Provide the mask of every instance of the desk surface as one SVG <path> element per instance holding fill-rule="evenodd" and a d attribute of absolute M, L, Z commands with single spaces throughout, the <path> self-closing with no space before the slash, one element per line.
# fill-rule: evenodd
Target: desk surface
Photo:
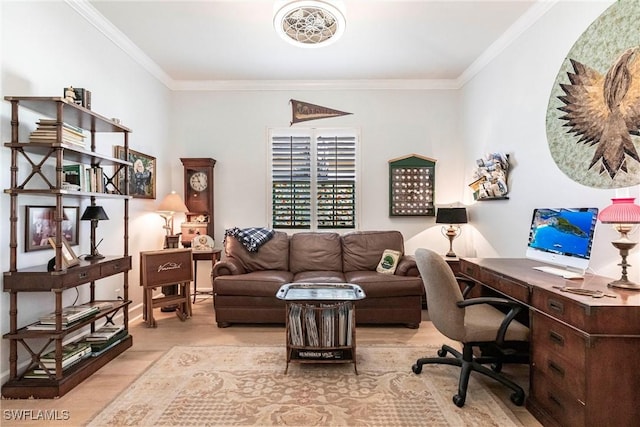
<path fill-rule="evenodd" d="M 507 279 L 525 286 L 539 288 L 575 301 L 583 305 L 590 306 L 640 306 L 640 292 L 609 287 L 606 285 L 614 279 L 586 273 L 583 279 L 567 279 L 547 273 L 532 269 L 536 266 L 547 265 L 538 261 L 521 258 L 462 258 L 461 263 L 462 272 L 473 273 L 473 265 L 485 270 L 492 271 L 503 276 Z M 572 294 L 562 291 L 555 287 L 574 287 L 588 290 L 599 291 L 609 294 L 616 295 L 616 298 L 597 298 Z"/>

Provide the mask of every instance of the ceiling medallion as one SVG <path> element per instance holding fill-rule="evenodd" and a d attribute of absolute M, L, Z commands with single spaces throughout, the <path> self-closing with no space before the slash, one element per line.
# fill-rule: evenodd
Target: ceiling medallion
<path fill-rule="evenodd" d="M 276 11 L 274 18 L 274 26 L 278 34 L 286 41 L 299 47 L 309 48 L 326 46 L 336 41 L 344 32 L 346 22 L 343 13 L 335 6 L 324 1 L 314 0 L 307 1 L 294 1 L 286 3 Z"/>

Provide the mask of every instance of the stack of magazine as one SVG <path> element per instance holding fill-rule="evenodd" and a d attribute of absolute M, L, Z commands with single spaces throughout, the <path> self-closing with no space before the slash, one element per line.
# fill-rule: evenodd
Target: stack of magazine
<path fill-rule="evenodd" d="M 101 311 L 102 306 L 95 304 L 83 304 L 83 305 L 64 307 L 61 315 L 62 329 L 65 329 L 82 320 Z M 54 312 L 40 317 L 39 322 L 27 326 L 27 329 L 32 330 L 55 330 L 56 317 Z"/>
<path fill-rule="evenodd" d="M 93 357 L 98 356 L 119 343 L 128 336 L 128 331 L 124 329 L 124 325 L 105 325 L 85 337 L 84 341 L 90 345 Z"/>
<path fill-rule="evenodd" d="M 85 342 L 75 342 L 63 346 L 62 353 L 62 369 L 65 370 L 91 355 L 92 350 L 90 345 Z M 49 371 L 51 375 L 55 374 L 56 364 L 55 358 L 56 352 L 53 350 L 40 357 L 40 361 Z M 49 376 L 45 370 L 41 368 L 37 368 L 29 371 L 23 376 L 26 378 L 48 378 Z"/>

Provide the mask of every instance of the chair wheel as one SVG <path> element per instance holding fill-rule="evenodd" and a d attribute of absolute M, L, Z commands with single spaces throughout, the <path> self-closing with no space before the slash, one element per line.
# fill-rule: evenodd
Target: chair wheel
<path fill-rule="evenodd" d="M 416 374 L 420 374 L 422 370 L 422 365 L 420 365 L 416 363 L 412 367 L 412 371 Z"/>
<path fill-rule="evenodd" d="M 516 406 L 522 406 L 524 402 L 525 398 L 524 393 L 519 391 L 511 394 L 510 399 Z"/>
<path fill-rule="evenodd" d="M 437 351 L 437 355 L 440 357 L 445 357 L 447 354 L 447 350 L 442 348 Z"/>
<path fill-rule="evenodd" d="M 457 394 L 453 396 L 453 403 L 458 407 L 463 407 L 465 403 L 465 398 L 463 398 Z"/>

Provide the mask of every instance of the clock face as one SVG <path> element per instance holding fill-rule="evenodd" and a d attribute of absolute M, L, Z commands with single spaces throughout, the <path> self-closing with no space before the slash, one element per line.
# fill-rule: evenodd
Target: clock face
<path fill-rule="evenodd" d="M 196 172 L 189 178 L 189 183 L 192 189 L 199 192 L 203 191 L 208 187 L 207 177 L 206 173 L 202 172 Z"/>

